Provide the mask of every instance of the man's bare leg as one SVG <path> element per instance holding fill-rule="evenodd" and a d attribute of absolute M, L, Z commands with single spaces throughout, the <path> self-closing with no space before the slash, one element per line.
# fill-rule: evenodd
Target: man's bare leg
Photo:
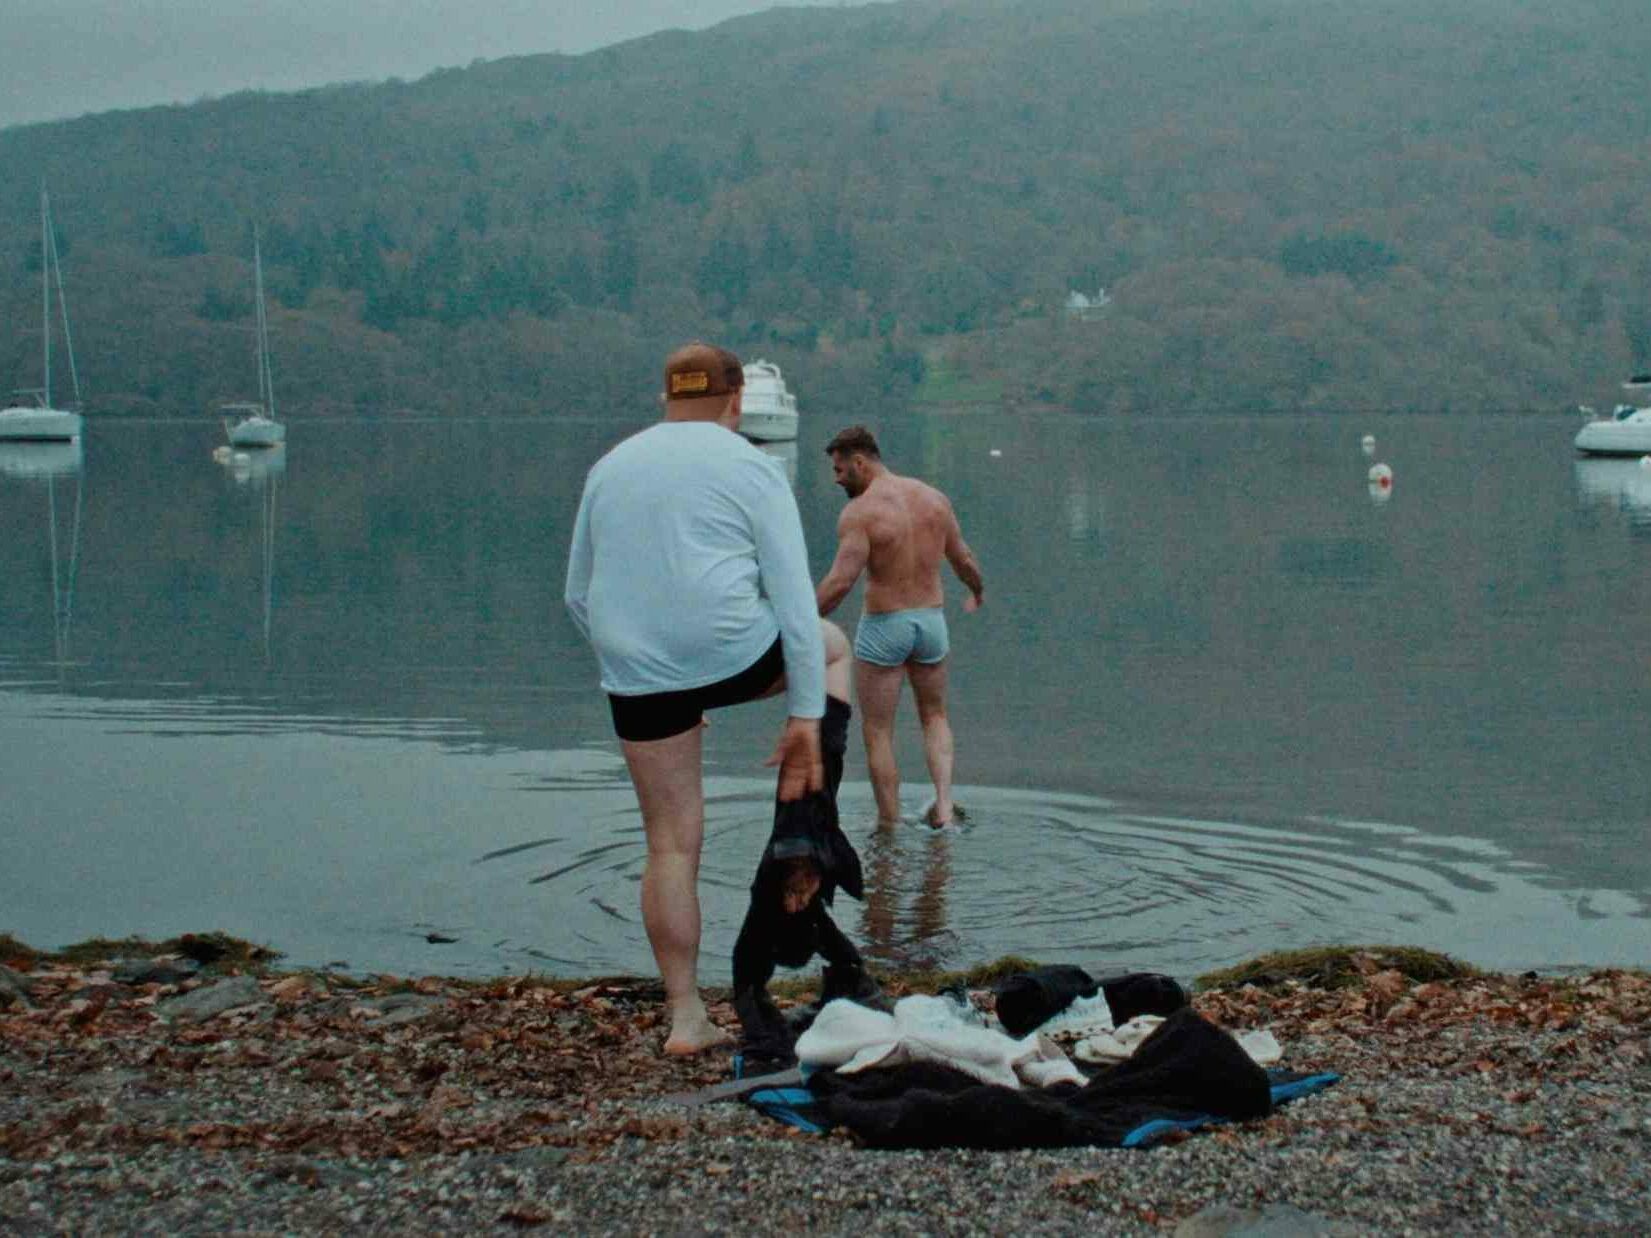
<path fill-rule="evenodd" d="M 847 703 L 850 698 L 852 651 L 847 637 L 840 627 L 830 620 L 821 619 L 821 627 L 825 650 L 826 666 L 826 693 Z"/>
<path fill-rule="evenodd" d="M 827 694 L 848 703 L 850 692 L 851 645 L 842 629 L 831 620 L 822 618 L 820 622 L 825 654 L 825 684 Z M 787 687 L 787 677 L 783 674 L 761 694 L 762 699 L 777 695 Z"/>
<path fill-rule="evenodd" d="M 648 853 L 642 879 L 641 906 L 644 926 L 665 986 L 671 1029 L 663 1049 L 670 1055 L 691 1055 L 731 1039 L 710 1021 L 697 987 L 697 962 L 701 926 L 697 881 L 704 830 L 704 807 L 701 766 L 703 729 L 697 726 L 682 734 L 657 741 L 621 743 L 642 813 Z"/>
<path fill-rule="evenodd" d="M 906 672 L 903 667 L 884 667 L 855 658 L 854 669 L 869 773 L 877 805 L 879 825 L 891 825 L 899 821 L 899 773 L 893 748 L 893 730 L 900 689 Z"/>
<path fill-rule="evenodd" d="M 952 787 L 954 743 L 946 706 L 946 696 L 948 659 L 935 664 L 909 663 L 906 668 L 911 681 L 923 734 L 926 760 L 934 787 L 935 798 L 928 815 L 928 824 L 937 827 L 949 824 L 953 817 Z"/>

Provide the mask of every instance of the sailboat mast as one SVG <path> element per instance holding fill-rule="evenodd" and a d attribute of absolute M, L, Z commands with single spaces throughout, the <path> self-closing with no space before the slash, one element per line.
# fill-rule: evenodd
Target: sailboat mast
<path fill-rule="evenodd" d="M 254 233 L 255 247 L 255 290 L 260 396 L 268 417 L 273 420 L 277 417 L 274 403 L 272 374 L 269 356 L 267 323 L 261 265 L 261 248 L 258 230 L 255 225 Z"/>
<path fill-rule="evenodd" d="M 44 181 L 41 186 L 41 215 L 42 247 L 41 252 L 43 311 L 42 321 L 44 370 L 43 381 L 44 407 L 51 408 L 51 333 L 50 310 L 50 231 L 48 198 Z"/>

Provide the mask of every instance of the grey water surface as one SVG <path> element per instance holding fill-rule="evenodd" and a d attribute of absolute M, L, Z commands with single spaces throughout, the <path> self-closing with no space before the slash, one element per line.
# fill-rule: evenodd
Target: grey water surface
<path fill-rule="evenodd" d="M 869 877 L 865 905 L 840 897 L 835 915 L 876 959 L 964 965 L 1003 953 L 1191 974 L 1271 949 L 1337 941 L 1418 943 L 1497 968 L 1651 963 L 1651 786 L 1645 764 L 1651 697 L 1651 467 L 1573 457 L 1574 422 L 1546 416 L 1188 417 L 1101 419 L 973 413 L 904 417 L 879 424 L 888 463 L 946 489 L 986 570 L 988 605 L 974 616 L 950 606 L 962 829 L 877 828 L 856 737 L 841 807 Z M 586 468 L 644 417 L 632 420 L 301 421 L 280 456 L 217 463 L 218 427 L 198 421 L 89 422 L 82 453 L 4 445 L 0 484 L 0 929 L 47 947 L 82 938 L 221 929 L 274 944 L 296 963 L 401 972 L 591 974 L 652 968 L 637 910 L 642 831 L 590 658 L 560 605 L 568 530 Z M 769 701 L 717 714 L 707 737 L 704 975 L 721 978 L 772 809 L 768 754 L 783 706 Z M 806 415 L 802 441 L 779 454 L 794 476 L 816 574 L 829 565 L 841 499 L 820 449 L 835 429 Z M 900 720 L 905 809 L 915 819 L 927 788 L 910 705 Z M 1392 466 L 1391 490 L 1370 487 L 1371 463 Z"/>

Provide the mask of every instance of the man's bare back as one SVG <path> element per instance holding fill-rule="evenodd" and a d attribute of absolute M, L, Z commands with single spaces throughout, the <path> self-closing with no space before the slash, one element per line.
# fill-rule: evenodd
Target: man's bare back
<path fill-rule="evenodd" d="M 948 499 L 936 489 L 916 479 L 885 473 L 846 506 L 839 520 L 839 539 L 849 530 L 863 531 L 868 548 L 863 608 L 868 614 L 942 605 L 944 599 L 940 569 L 948 539 L 957 522 Z"/>
<path fill-rule="evenodd" d="M 833 467 L 837 481 L 851 497 L 838 522 L 838 553 L 831 570 L 815 589 L 821 615 L 834 611 L 863 572 L 868 578 L 862 611 L 872 614 L 942 606 L 944 597 L 939 567 L 944 559 L 971 592 L 964 609 L 974 611 L 983 599 L 983 585 L 978 563 L 965 541 L 951 503 L 941 491 L 921 481 L 893 473 L 877 457 L 858 452 L 834 452 Z"/>

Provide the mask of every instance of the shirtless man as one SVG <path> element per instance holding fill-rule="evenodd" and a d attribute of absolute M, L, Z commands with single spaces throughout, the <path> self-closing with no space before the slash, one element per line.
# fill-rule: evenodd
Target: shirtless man
<path fill-rule="evenodd" d="M 911 682 L 923 732 L 926 760 L 934 786 L 934 800 L 926 815 L 929 825 L 940 828 L 952 820 L 953 737 L 946 710 L 948 635 L 944 614 L 940 564 L 943 557 L 970 592 L 963 609 L 971 613 L 984 602 L 980 566 L 964 539 L 950 501 L 940 491 L 916 479 L 895 474 L 882 463 L 875 437 L 864 426 L 853 426 L 837 434 L 827 446 L 836 481 L 851 498 L 838 523 L 839 548 L 833 566 L 815 589 L 820 615 L 832 613 L 865 570 L 868 580 L 854 646 L 854 668 L 870 775 L 882 826 L 899 820 L 899 774 L 893 751 L 893 724 L 903 678 Z"/>

